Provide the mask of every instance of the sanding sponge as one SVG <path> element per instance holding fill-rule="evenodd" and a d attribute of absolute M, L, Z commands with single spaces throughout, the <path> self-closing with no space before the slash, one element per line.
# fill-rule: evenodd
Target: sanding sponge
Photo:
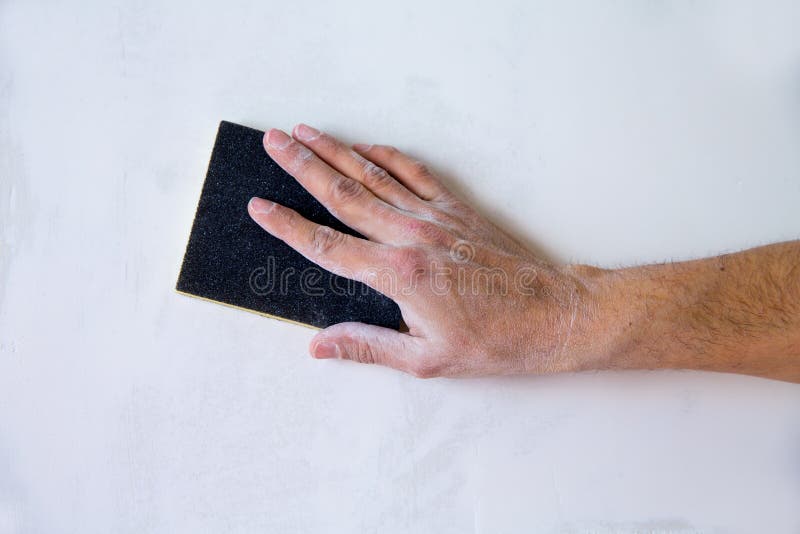
<path fill-rule="evenodd" d="M 363 284 L 334 275 L 311 262 L 257 225 L 247 214 L 248 199 L 255 196 L 269 199 L 291 208 L 310 220 L 359 237 L 358 233 L 338 221 L 292 177 L 284 171 L 269 156 L 261 145 L 264 132 L 229 122 L 222 121 L 219 128 L 176 288 L 179 292 L 297 323 L 323 328 L 339 322 L 355 321 L 398 329 L 401 317 L 398 306 L 390 299 Z"/>

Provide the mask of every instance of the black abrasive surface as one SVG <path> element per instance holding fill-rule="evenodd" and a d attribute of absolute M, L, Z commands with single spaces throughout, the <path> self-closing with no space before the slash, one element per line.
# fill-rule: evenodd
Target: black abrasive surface
<path fill-rule="evenodd" d="M 400 310 L 393 301 L 363 284 L 339 277 L 317 266 L 259 227 L 248 215 L 247 205 L 250 198 L 256 196 L 269 199 L 294 209 L 310 220 L 354 235 L 358 234 L 337 220 L 293 178 L 279 167 L 266 153 L 262 144 L 262 131 L 223 121 L 219 128 L 176 289 L 184 293 L 318 327 L 325 327 L 339 322 L 356 321 L 398 329 L 400 320 Z"/>

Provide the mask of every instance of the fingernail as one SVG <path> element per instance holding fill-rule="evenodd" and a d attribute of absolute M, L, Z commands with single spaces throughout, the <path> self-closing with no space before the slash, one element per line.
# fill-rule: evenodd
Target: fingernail
<path fill-rule="evenodd" d="M 313 354 L 315 358 L 322 359 L 336 358 L 340 358 L 339 349 L 337 345 L 333 343 L 329 342 L 320 342 L 315 346 Z"/>
<path fill-rule="evenodd" d="M 266 136 L 266 140 L 267 144 L 270 148 L 278 149 L 280 150 L 286 148 L 292 140 L 287 134 L 282 131 L 278 129 L 272 129 L 267 132 Z"/>
<path fill-rule="evenodd" d="M 294 135 L 299 139 L 303 141 L 312 141 L 320 136 L 320 131 L 314 128 L 307 125 L 301 123 L 296 126 L 294 130 Z"/>
<path fill-rule="evenodd" d="M 369 151 L 372 147 L 374 145 L 370 144 L 362 144 L 358 143 L 360 144 L 355 144 L 353 145 L 353 149 L 360 152 L 365 152 Z"/>
<path fill-rule="evenodd" d="M 255 213 L 263 214 L 267 214 L 271 212 L 275 206 L 274 202 L 256 197 L 252 197 L 249 202 L 249 210 Z"/>

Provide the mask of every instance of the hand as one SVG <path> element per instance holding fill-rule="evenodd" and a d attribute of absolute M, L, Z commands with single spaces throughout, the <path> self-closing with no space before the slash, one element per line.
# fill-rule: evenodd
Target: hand
<path fill-rule="evenodd" d="M 449 192 L 428 168 L 393 147 L 374 145 L 346 146 L 333 137 L 303 124 L 296 127 L 292 137 L 275 128 L 264 135 L 264 145 L 269 155 L 339 219 L 368 238 L 363 240 L 314 223 L 287 208 L 264 199 L 252 198 L 247 209 L 257 224 L 327 270 L 362 282 L 397 301 L 408 329 L 407 333 L 359 323 L 339 323 L 316 334 L 309 349 L 315 358 L 341 358 L 389 366 L 422 377 L 551 372 L 583 368 L 598 344 L 597 315 L 603 301 L 600 280 L 604 271 L 588 267 L 557 267 L 542 260 Z"/>

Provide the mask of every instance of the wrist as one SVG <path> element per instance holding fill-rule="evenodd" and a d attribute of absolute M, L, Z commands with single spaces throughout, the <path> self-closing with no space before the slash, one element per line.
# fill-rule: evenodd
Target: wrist
<path fill-rule="evenodd" d="M 579 292 L 582 296 L 580 313 L 584 318 L 583 341 L 573 346 L 568 363 L 571 371 L 595 370 L 608 368 L 616 341 L 618 336 L 615 332 L 620 316 L 626 312 L 619 307 L 625 302 L 620 297 L 620 283 L 615 271 L 579 264 L 564 266 L 564 273 L 574 280 Z"/>
<path fill-rule="evenodd" d="M 548 349 L 535 355 L 536 372 L 576 371 L 614 369 L 647 369 L 685 367 L 692 352 L 687 350 L 691 332 L 691 315 L 708 291 L 709 279 L 699 265 L 685 264 L 664 264 L 622 269 L 607 269 L 577 264 L 564 266 L 555 270 L 555 277 L 548 285 L 554 288 L 550 293 L 555 298 L 550 313 L 559 318 L 551 323 L 552 336 L 546 336 Z M 548 362 L 540 368 L 538 364 L 543 361 Z M 542 324 L 539 317 L 533 324 Z"/>
<path fill-rule="evenodd" d="M 562 275 L 570 281 L 572 297 L 569 301 L 575 303 L 576 308 L 569 310 L 570 318 L 565 321 L 576 328 L 568 328 L 571 332 L 564 336 L 570 339 L 561 355 L 562 370 L 573 371 L 595 370 L 613 368 L 619 348 L 627 344 L 625 324 L 632 323 L 637 312 L 636 308 L 632 306 L 628 297 L 633 291 L 634 280 L 618 271 L 580 264 L 570 264 L 560 268 Z"/>

